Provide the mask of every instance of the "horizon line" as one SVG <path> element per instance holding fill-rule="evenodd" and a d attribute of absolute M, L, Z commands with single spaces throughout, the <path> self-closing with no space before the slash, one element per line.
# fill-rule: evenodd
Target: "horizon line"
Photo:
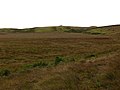
<path fill-rule="evenodd" d="M 38 26 L 28 27 L 20 28 L 14 27 L 10 27 L 4 28 L 6 27 L 2 28 L 0 26 L 0 29 L 25 29 L 36 28 L 49 27 L 61 27 L 59 26 L 68 27 L 102 27 L 115 26 L 120 26 L 120 24 L 111 24 L 109 25 L 102 25 L 98 26 L 96 25 L 84 26 L 78 26 L 66 25 L 54 25 L 56 26 L 52 25 L 48 26 L 49 25 L 43 26 Z"/>

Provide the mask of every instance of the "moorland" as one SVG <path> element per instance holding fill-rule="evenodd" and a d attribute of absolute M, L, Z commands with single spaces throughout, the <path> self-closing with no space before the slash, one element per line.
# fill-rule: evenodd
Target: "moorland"
<path fill-rule="evenodd" d="M 109 26 L 105 26 L 99 27 L 94 26 L 88 27 L 80 27 L 64 26 L 42 27 L 27 28 L 23 29 L 8 28 L 4 28 L 0 29 L 0 90 L 119 90 L 120 86 L 120 29 L 120 25 L 113 25 Z"/>

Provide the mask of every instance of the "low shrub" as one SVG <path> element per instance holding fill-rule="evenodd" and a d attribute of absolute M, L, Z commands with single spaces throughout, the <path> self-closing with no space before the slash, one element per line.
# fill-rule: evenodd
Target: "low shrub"
<path fill-rule="evenodd" d="M 48 66 L 48 64 L 44 62 L 40 61 L 42 62 L 38 62 L 31 64 L 26 65 L 27 68 L 31 68 L 38 67 L 44 67 Z"/>
<path fill-rule="evenodd" d="M 0 76 L 8 76 L 10 73 L 10 71 L 6 69 L 1 69 L 0 72 Z"/>
<path fill-rule="evenodd" d="M 58 57 L 55 58 L 55 65 L 58 65 L 59 63 L 64 61 L 64 59 L 63 58 L 58 56 Z"/>

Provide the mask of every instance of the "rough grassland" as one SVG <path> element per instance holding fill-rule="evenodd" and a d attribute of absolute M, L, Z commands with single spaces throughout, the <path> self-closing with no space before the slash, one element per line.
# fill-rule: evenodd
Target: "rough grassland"
<path fill-rule="evenodd" d="M 113 35 L 109 33 L 109 34 L 104 35 L 97 35 L 82 33 L 71 33 L 59 32 L 39 33 L 5 33 L 0 35 L 0 90 L 119 90 L 120 86 L 119 84 L 120 82 L 120 33 L 116 31 L 113 32 L 117 32 Z"/>

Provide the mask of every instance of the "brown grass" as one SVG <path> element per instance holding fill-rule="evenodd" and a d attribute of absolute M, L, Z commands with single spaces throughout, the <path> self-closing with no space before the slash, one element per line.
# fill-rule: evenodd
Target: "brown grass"
<path fill-rule="evenodd" d="M 6 76 L 1 76 L 0 79 L 0 90 L 119 90 L 120 86 L 119 85 L 120 81 L 119 76 L 120 78 L 120 64 L 119 60 L 120 56 L 120 42 L 119 35 L 109 36 L 108 34 L 107 36 L 103 35 L 90 35 L 78 33 L 61 33 L 53 32 L 55 33 L 50 32 L 52 33 L 7 33 L 3 35 L 0 35 L 0 68 L 1 70 L 6 69 L 10 71 L 10 75 Z M 65 62 L 60 62 L 56 67 L 54 64 L 55 58 L 59 56 L 63 58 Z M 48 64 L 48 66 L 44 67 L 37 65 L 39 66 L 30 66 L 40 62 L 42 61 Z"/>

